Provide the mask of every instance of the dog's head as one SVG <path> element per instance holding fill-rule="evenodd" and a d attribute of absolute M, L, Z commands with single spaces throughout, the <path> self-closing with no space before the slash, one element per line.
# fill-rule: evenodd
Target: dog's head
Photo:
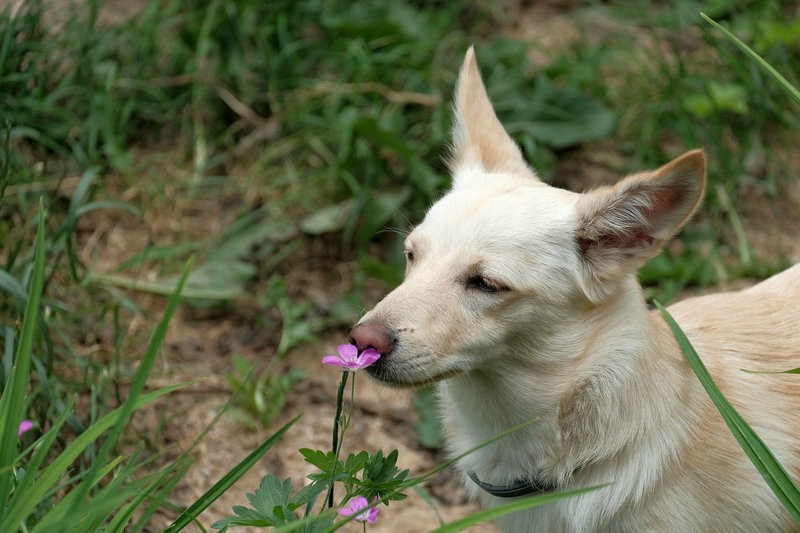
<path fill-rule="evenodd" d="M 351 334 L 352 342 L 362 350 L 372 346 L 384 356 L 368 370 L 376 378 L 390 384 L 406 386 L 430 383 L 455 375 L 488 369 L 509 358 L 525 358 L 528 364 L 549 364 L 570 346 L 581 342 L 581 323 L 590 309 L 631 288 L 637 268 L 659 251 L 661 247 L 690 217 L 702 197 L 705 181 L 705 155 L 700 151 L 688 152 L 655 171 L 632 175 L 614 186 L 580 194 L 554 188 L 539 181 L 495 115 L 479 73 L 473 49 L 468 50 L 460 73 L 455 98 L 455 122 L 450 167 L 453 177 L 452 190 L 431 207 L 424 220 L 406 238 L 407 269 L 404 282 L 362 318 Z"/>

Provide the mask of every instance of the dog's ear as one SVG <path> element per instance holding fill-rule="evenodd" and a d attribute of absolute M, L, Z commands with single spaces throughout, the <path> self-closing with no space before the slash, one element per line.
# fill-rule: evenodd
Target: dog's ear
<path fill-rule="evenodd" d="M 517 145 L 508 134 L 497 117 L 485 89 L 478 67 L 473 47 L 469 47 L 460 72 L 455 93 L 453 139 L 452 154 L 448 165 L 456 178 L 457 187 L 461 178 L 458 171 L 467 168 L 476 168 L 485 172 L 530 172 Z"/>
<path fill-rule="evenodd" d="M 664 243 L 688 220 L 701 200 L 705 188 L 706 160 L 703 150 L 695 150 L 686 153 L 654 171 L 630 176 L 614 186 L 593 191 L 581 196 L 576 205 L 578 223 L 577 238 L 586 274 L 586 293 L 594 300 L 602 297 L 604 288 L 611 289 L 609 282 L 635 270 L 659 252 Z"/>

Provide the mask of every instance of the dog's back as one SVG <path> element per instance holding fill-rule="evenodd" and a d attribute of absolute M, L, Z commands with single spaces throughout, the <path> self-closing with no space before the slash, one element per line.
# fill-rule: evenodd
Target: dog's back
<path fill-rule="evenodd" d="M 729 401 L 770 447 L 794 479 L 800 478 L 800 375 L 780 373 L 800 366 L 800 264 L 743 291 L 713 294 L 680 302 L 670 307 L 670 312 L 687 335 L 717 384 Z M 703 439 L 729 438 L 725 435 L 703 435 Z M 717 480 L 723 490 L 724 480 Z M 696 460 L 708 461 L 707 456 Z"/>

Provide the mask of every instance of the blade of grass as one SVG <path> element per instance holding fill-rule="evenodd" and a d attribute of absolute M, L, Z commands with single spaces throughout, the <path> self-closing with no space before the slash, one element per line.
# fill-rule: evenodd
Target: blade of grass
<path fill-rule="evenodd" d="M 8 121 L 4 121 L 3 127 L 2 150 L 0 150 L 0 203 L 5 196 L 6 189 L 10 182 L 11 173 L 10 150 L 10 125 Z M 0 64 L 2 64 L 2 58 L 5 54 L 2 50 L 7 45 L 8 39 L 12 32 L 5 32 L 2 45 L 0 45 Z M 2 67 L 0 67 L 0 76 L 2 76 Z"/>
<path fill-rule="evenodd" d="M 438 508 L 428 491 L 426 491 L 423 487 L 419 485 L 412 486 L 412 488 L 417 494 L 433 512 L 440 526 L 444 526 L 445 524 L 444 520 L 439 512 Z"/>
<path fill-rule="evenodd" d="M 754 374 L 800 374 L 800 368 L 796 368 L 787 370 L 779 371 L 766 371 L 752 370 L 742 369 L 743 372 Z"/>
<path fill-rule="evenodd" d="M 751 249 L 745 232 L 743 223 L 736 210 L 725 187 L 721 184 L 717 184 L 715 188 L 720 205 L 724 211 L 728 216 L 737 239 L 739 251 L 739 258 L 741 263 L 744 268 L 749 270 L 753 264 Z"/>
<path fill-rule="evenodd" d="M 173 293 L 176 286 L 175 282 L 169 281 L 159 281 L 151 282 L 144 280 L 139 280 L 125 276 L 116 274 L 89 274 L 89 281 L 96 283 L 103 283 L 116 286 L 130 290 L 145 292 L 162 295 L 168 295 Z M 181 291 L 182 297 L 189 299 L 216 300 L 229 300 L 234 298 L 239 295 L 238 291 L 226 289 L 206 288 L 199 288 L 187 287 Z"/>
<path fill-rule="evenodd" d="M 701 12 L 701 16 L 709 23 L 720 31 L 754 61 L 770 76 L 778 82 L 781 87 L 796 103 L 800 104 L 800 92 L 785 78 L 766 61 L 747 45 L 727 29 L 705 14 Z"/>
<path fill-rule="evenodd" d="M 432 533 L 451 533 L 461 531 L 480 523 L 494 519 L 503 515 L 543 505 L 567 498 L 572 497 L 599 489 L 608 485 L 599 485 L 590 487 L 558 492 L 539 495 L 512 502 L 478 512 L 435 529 Z"/>
<path fill-rule="evenodd" d="M 72 235 L 78 216 L 77 212 L 80 207 L 84 205 L 93 184 L 100 170 L 95 167 L 85 171 L 72 195 L 66 219 L 61 231 L 65 233 L 66 252 L 69 259 L 68 263 L 70 268 L 70 272 L 74 281 L 78 281 L 79 279 L 76 267 L 78 262 L 73 243 Z"/>
<path fill-rule="evenodd" d="M 262 457 L 302 415 L 298 415 L 286 424 L 246 457 L 196 501 L 181 514 L 163 533 L 176 533 L 185 527 L 199 516 L 199 514 L 215 501 Z"/>
<path fill-rule="evenodd" d="M 30 369 L 33 347 L 35 329 L 38 322 L 40 305 L 44 283 L 45 249 L 45 237 L 44 226 L 46 217 L 43 200 L 40 198 L 37 231 L 35 241 L 35 252 L 34 267 L 24 314 L 22 327 L 13 367 L 0 399 L 0 500 L 7 498 L 11 489 L 14 463 L 17 452 L 16 444 L 18 428 L 23 416 L 24 401 Z M 4 513 L 5 506 L 1 506 L 0 513 Z M 0 529 L 7 531 L 11 529 Z"/>
<path fill-rule="evenodd" d="M 654 302 L 672 331 L 687 360 L 738 442 L 770 487 L 798 524 L 800 524 L 800 489 L 793 481 L 780 463 L 756 433 L 745 421 L 728 401 L 716 385 L 708 371 L 683 331 L 666 309 L 658 302 Z"/>
<path fill-rule="evenodd" d="M 167 332 L 169 323 L 177 308 L 180 301 L 181 291 L 190 271 L 193 262 L 191 258 L 187 263 L 173 293 L 169 299 L 162 318 L 157 327 L 148 345 L 130 388 L 126 401 L 121 408 L 121 415 L 103 444 L 88 472 L 87 481 L 75 489 L 79 494 L 74 501 L 72 510 L 76 511 L 78 506 L 82 505 L 92 483 L 97 470 L 115 445 L 122 431 L 127 424 L 135 408 L 136 403 L 144 388 L 150 372 Z"/>

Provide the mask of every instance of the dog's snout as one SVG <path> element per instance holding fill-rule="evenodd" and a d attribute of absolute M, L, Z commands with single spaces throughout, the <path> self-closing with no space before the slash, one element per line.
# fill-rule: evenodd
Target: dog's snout
<path fill-rule="evenodd" d="M 386 355 L 391 351 L 394 345 L 394 337 L 385 325 L 377 322 L 367 321 L 355 326 L 350 333 L 351 342 L 361 351 L 370 348 L 377 350 L 382 355 Z"/>

